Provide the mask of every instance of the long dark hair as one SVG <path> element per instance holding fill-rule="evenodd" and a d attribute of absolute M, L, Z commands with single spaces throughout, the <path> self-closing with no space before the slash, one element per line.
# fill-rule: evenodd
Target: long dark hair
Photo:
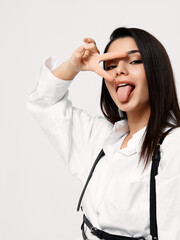
<path fill-rule="evenodd" d="M 104 53 L 107 52 L 109 47 L 112 42 L 119 38 L 128 37 L 132 37 L 135 41 L 140 52 L 144 66 L 147 80 L 149 93 L 149 97 L 151 112 L 147 127 L 145 133 L 144 141 L 143 142 L 141 151 L 140 162 L 143 156 L 145 160 L 145 169 L 157 145 L 158 141 L 160 137 L 163 133 L 166 127 L 173 127 L 175 128 L 180 126 L 180 112 L 176 90 L 172 67 L 171 66 L 170 60 L 166 51 L 162 44 L 153 36 L 151 34 L 144 30 L 136 28 L 128 28 L 122 27 L 114 30 L 111 35 L 109 42 L 105 48 Z M 103 77 L 102 86 L 101 96 L 100 103 L 101 109 L 105 117 L 109 121 L 113 124 L 117 121 L 127 118 L 126 112 L 121 111 L 120 110 L 121 114 L 119 114 L 117 105 L 115 104 L 110 95 Z M 103 66 L 105 70 L 105 62 L 103 62 Z"/>

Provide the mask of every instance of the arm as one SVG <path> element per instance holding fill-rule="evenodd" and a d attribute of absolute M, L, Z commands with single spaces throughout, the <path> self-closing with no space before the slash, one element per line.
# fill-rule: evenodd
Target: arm
<path fill-rule="evenodd" d="M 93 39 L 88 38 L 83 41 L 87 43 L 75 50 L 70 58 L 66 61 L 60 64 L 59 60 L 52 57 L 46 60 L 42 67 L 42 71 L 36 89 L 32 92 L 27 101 L 27 107 L 33 115 L 40 126 L 44 131 L 57 150 L 63 160 L 69 163 L 72 173 L 82 180 L 82 179 L 86 174 L 83 173 L 84 169 L 87 169 L 86 155 L 90 142 L 91 148 L 90 152 L 97 153 L 101 150 L 102 144 L 112 128 L 112 124 L 104 118 L 99 116 L 91 117 L 86 111 L 78 109 L 72 106 L 72 102 L 68 98 L 68 88 L 79 71 L 93 71 L 110 81 L 114 80 L 109 74 L 99 66 L 99 62 L 114 58 L 125 57 L 127 53 L 109 53 L 100 55 L 95 43 Z"/>
<path fill-rule="evenodd" d="M 83 174 L 86 163 L 86 155 L 89 141 L 94 141 L 98 151 L 102 142 L 109 132 L 111 128 L 111 124 L 101 116 L 91 117 L 86 111 L 78 109 L 72 106 L 72 102 L 68 98 L 68 89 L 73 80 L 66 81 L 58 78 L 52 73 L 59 63 L 58 59 L 52 57 L 47 59 L 43 65 L 39 80 L 37 86 L 27 99 L 27 107 L 34 117 L 39 125 L 45 133 L 58 152 L 61 159 L 68 163 L 73 174 L 78 178 L 83 181 L 84 172 Z M 98 140 L 96 136 L 100 137 Z"/>

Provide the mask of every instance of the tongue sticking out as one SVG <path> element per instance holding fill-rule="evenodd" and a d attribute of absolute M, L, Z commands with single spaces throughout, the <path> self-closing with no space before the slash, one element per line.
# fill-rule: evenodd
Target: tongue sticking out
<path fill-rule="evenodd" d="M 124 85 L 126 86 L 122 86 L 118 88 L 117 93 L 118 98 L 120 102 L 126 102 L 128 99 L 130 94 L 133 89 L 133 86 L 129 85 Z"/>

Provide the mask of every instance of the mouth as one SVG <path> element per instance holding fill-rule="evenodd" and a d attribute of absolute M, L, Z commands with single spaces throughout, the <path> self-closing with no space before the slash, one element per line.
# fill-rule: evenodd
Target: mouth
<path fill-rule="evenodd" d="M 116 93 L 118 90 L 118 88 L 127 86 L 131 86 L 132 88 L 131 92 L 134 91 L 135 87 L 136 86 L 132 84 L 122 83 L 123 84 L 119 84 L 116 89 Z"/>
<path fill-rule="evenodd" d="M 135 87 L 136 86 L 131 83 L 122 83 L 118 85 L 116 90 L 118 98 L 120 102 L 127 102 L 134 92 Z"/>

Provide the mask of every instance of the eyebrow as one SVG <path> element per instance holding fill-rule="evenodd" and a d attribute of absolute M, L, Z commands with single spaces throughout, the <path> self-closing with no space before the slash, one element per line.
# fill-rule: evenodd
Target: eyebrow
<path fill-rule="evenodd" d="M 131 50 L 127 52 L 129 55 L 133 54 L 137 52 L 141 53 L 140 52 L 139 50 Z"/>

